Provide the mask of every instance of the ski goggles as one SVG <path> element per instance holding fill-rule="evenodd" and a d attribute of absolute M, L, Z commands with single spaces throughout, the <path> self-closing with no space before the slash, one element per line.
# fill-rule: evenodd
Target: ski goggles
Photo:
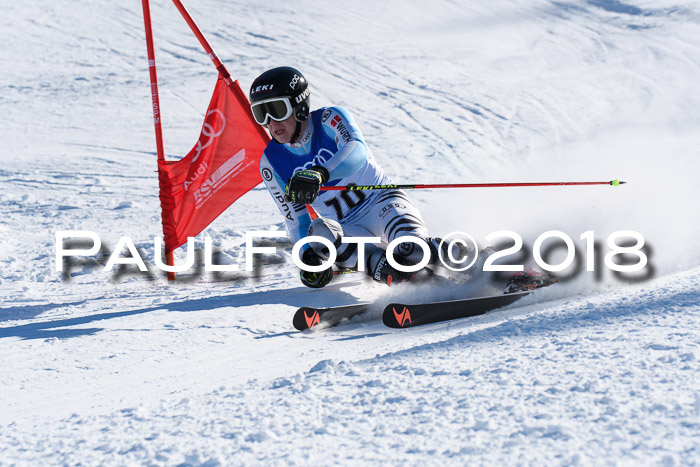
<path fill-rule="evenodd" d="M 293 108 L 289 97 L 276 97 L 259 101 L 251 105 L 251 109 L 256 122 L 261 125 L 268 125 L 270 119 L 277 121 L 282 121 L 288 119 L 293 114 Z"/>

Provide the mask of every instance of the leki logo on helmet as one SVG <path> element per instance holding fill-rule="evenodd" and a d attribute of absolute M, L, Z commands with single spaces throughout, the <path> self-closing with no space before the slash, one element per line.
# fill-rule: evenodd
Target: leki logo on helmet
<path fill-rule="evenodd" d="M 270 91 L 274 88 L 274 84 L 265 84 L 267 85 L 262 85 L 258 86 L 250 92 L 253 94 L 260 92 Z"/>
<path fill-rule="evenodd" d="M 411 323 L 411 318 L 409 308 L 404 306 L 404 308 L 402 312 L 397 314 L 396 309 L 392 307 L 397 323 L 403 328 L 407 320 L 410 325 Z"/>
<path fill-rule="evenodd" d="M 319 314 L 317 310 L 314 310 L 314 311 L 313 315 L 309 317 L 306 312 L 307 311 L 304 311 L 304 315 L 306 323 L 308 328 L 311 328 L 320 323 L 320 318 Z"/>

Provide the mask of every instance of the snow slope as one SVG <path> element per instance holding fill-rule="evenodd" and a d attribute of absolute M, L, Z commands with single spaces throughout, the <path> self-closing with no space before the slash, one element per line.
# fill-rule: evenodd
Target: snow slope
<path fill-rule="evenodd" d="M 538 293 L 508 308 L 481 317 L 404 331 L 388 330 L 375 318 L 378 312 L 331 330 L 300 334 L 291 327 L 291 313 L 300 305 L 322 306 L 401 295 L 420 300 L 434 290 L 388 290 L 350 278 L 319 291 L 302 288 L 289 259 L 290 243 L 282 241 L 254 275 L 192 271 L 170 285 L 154 265 L 153 238 L 161 232 L 141 5 L 79 0 L 75 2 L 17 2 L 2 6 L 0 166 L 0 465 L 107 464 L 472 464 L 695 465 L 700 457 L 699 344 L 700 260 L 697 174 L 700 167 L 700 9 L 695 1 L 654 0 L 629 3 L 612 0 L 511 2 L 358 2 L 350 6 L 328 4 L 191 1 L 187 6 L 234 77 L 246 88 L 258 72 L 287 63 L 301 68 L 312 84 L 314 106 L 341 104 L 353 113 L 378 160 L 397 182 L 455 182 L 627 180 L 623 187 L 427 191 L 411 193 L 436 236 L 463 229 L 480 239 L 497 230 L 516 230 L 530 246 L 538 235 L 553 228 L 568 233 L 584 251 L 580 233 L 592 230 L 600 242 L 619 229 L 640 231 L 649 246 L 651 277 L 629 284 L 603 267 Z M 197 137 L 216 78 L 215 70 L 172 4 L 154 0 L 152 8 L 167 156 L 185 155 Z M 258 186 L 206 229 L 227 263 L 242 261 L 245 231 L 284 229 L 268 193 Z M 55 270 L 55 233 L 59 230 L 92 230 L 102 238 L 103 253 L 61 274 Z M 121 236 L 131 237 L 152 271 L 103 272 L 102 266 Z"/>

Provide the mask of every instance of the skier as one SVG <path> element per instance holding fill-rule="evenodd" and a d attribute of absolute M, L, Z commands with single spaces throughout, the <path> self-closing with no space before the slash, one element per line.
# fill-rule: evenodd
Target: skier
<path fill-rule="evenodd" d="M 405 273 L 391 266 L 387 260 L 385 248 L 392 241 L 403 236 L 414 236 L 424 240 L 430 247 L 430 264 L 437 264 L 440 239 L 429 237 L 422 215 L 402 190 L 320 191 L 320 186 L 392 184 L 391 180 L 376 162 L 355 121 L 345 108 L 331 107 L 310 111 L 310 87 L 302 73 L 292 67 L 279 67 L 266 71 L 253 81 L 250 91 L 251 110 L 256 121 L 268 130 L 272 139 L 260 160 L 260 171 L 265 184 L 286 221 L 287 229 L 293 242 L 309 235 L 325 237 L 335 245 L 337 252 L 336 266 L 358 270 L 358 243 L 341 243 L 342 237 L 380 237 L 379 245 L 365 245 L 366 272 L 375 280 L 389 285 L 421 277 L 432 277 L 432 271 L 427 267 L 416 273 Z M 418 264 L 423 258 L 423 250 L 417 243 L 403 241 L 393 252 L 397 263 L 408 266 Z M 303 250 L 302 261 L 312 267 L 328 259 L 328 250 L 322 243 L 312 243 Z M 301 271 L 300 275 L 303 285 L 315 288 L 325 287 L 331 280 L 333 275 L 330 267 L 320 273 Z M 305 204 L 310 204 L 321 217 L 312 221 Z"/>
<path fill-rule="evenodd" d="M 330 241 L 337 250 L 336 266 L 356 270 L 360 269 L 357 243 L 342 243 L 343 237 L 380 237 L 379 245 L 365 245 L 365 270 L 374 280 L 390 285 L 411 280 L 448 281 L 436 275 L 427 266 L 414 273 L 401 271 L 389 264 L 385 250 L 389 243 L 404 236 L 418 237 L 428 245 L 430 254 L 428 264 L 435 265 L 441 260 L 437 249 L 443 248 L 443 259 L 447 256 L 441 239 L 429 236 L 421 214 L 402 189 L 382 190 L 320 191 L 320 186 L 375 185 L 393 184 L 391 180 L 376 162 L 352 116 L 346 109 L 336 106 L 310 111 L 310 87 L 302 73 L 291 67 L 278 67 L 265 72 L 255 79 L 250 88 L 251 109 L 256 122 L 268 130 L 272 138 L 261 158 L 260 169 L 263 180 L 286 221 L 287 229 L 293 242 L 307 236 L 320 236 Z M 552 276 L 527 270 L 509 278 L 505 293 L 530 290 L 557 282 Z M 399 265 L 416 266 L 423 258 L 423 249 L 413 241 L 400 242 L 394 253 L 394 258 Z M 324 244 L 313 242 L 303 249 L 302 261 L 309 266 L 321 265 L 330 255 Z M 333 274 L 330 267 L 321 272 L 300 271 L 301 282 L 308 287 L 321 288 L 331 281 Z M 321 217 L 312 220 L 305 205 L 310 204 Z M 489 249 L 478 252 L 481 263 L 489 253 Z M 457 259 L 464 252 L 458 251 Z"/>

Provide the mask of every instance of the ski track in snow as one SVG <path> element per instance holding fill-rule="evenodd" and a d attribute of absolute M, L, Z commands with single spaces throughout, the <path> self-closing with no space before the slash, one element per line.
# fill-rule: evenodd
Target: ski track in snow
<path fill-rule="evenodd" d="M 700 9 L 687 0 L 483 2 L 362 2 L 349 6 L 304 2 L 283 5 L 205 0 L 186 5 L 234 77 L 246 88 L 261 70 L 283 64 L 297 65 L 311 81 L 314 107 L 337 104 L 352 111 L 377 159 L 398 183 L 603 180 L 619 178 L 630 183 L 622 187 L 437 191 L 411 192 L 435 235 L 463 229 L 481 240 L 491 231 L 514 229 L 530 246 L 544 230 L 562 230 L 574 238 L 591 229 L 602 243 L 610 232 L 633 229 L 645 235 L 654 278 L 628 285 L 605 270 L 600 277 L 585 273 L 488 315 L 401 331 L 386 329 L 377 318 L 383 302 L 451 297 L 434 290 L 400 287 L 390 291 L 350 276 L 320 292 L 303 288 L 289 259 L 291 245 L 282 238 L 254 273 L 207 274 L 195 269 L 170 286 L 155 267 L 153 237 L 160 235 L 160 216 L 142 16 L 139 6 L 80 0 L 72 3 L 29 2 L 6 5 L 2 19 L 0 153 L 0 465 L 326 465 L 330 464 L 489 465 L 697 465 L 700 458 L 700 307 L 700 258 L 697 174 L 700 170 Z M 151 2 L 167 157 L 182 157 L 196 140 L 217 74 L 175 8 L 169 2 Z M 216 260 L 224 264 L 243 262 L 245 231 L 285 228 L 266 191 L 258 186 L 205 230 L 220 250 Z M 377 299 L 373 312 L 333 329 L 299 334 L 291 326 L 292 313 L 300 305 L 328 306 Z M 92 230 L 103 240 L 100 255 L 68 264 L 65 276 L 55 270 L 55 231 Z M 130 236 L 151 271 L 102 270 L 119 238 Z M 467 284 L 461 293 L 478 294 L 484 290 Z"/>

